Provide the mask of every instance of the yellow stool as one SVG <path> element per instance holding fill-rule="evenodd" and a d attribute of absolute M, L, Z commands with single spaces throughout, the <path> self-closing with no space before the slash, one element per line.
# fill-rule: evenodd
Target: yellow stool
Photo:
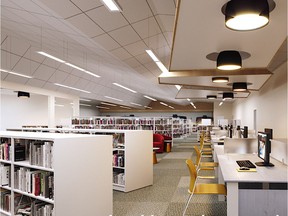
<path fill-rule="evenodd" d="M 161 149 L 156 147 L 154 148 L 153 149 L 153 164 L 157 164 L 158 163 L 156 154 L 156 150 Z"/>

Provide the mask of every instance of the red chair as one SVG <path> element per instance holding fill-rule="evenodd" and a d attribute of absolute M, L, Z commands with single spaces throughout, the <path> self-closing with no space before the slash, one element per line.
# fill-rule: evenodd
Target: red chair
<path fill-rule="evenodd" d="M 160 149 L 156 150 L 156 153 L 163 153 L 164 151 L 164 137 L 160 134 L 153 134 L 153 147 L 156 148 L 156 147 Z"/>

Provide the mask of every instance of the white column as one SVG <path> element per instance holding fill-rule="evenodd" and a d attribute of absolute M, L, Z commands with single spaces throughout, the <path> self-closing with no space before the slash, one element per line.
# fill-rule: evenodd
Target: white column
<path fill-rule="evenodd" d="M 48 127 L 51 128 L 55 127 L 55 96 L 48 96 Z"/>
<path fill-rule="evenodd" d="M 77 99 L 74 99 L 73 102 L 73 116 L 80 116 L 80 107 L 79 109 L 80 106 L 78 97 Z"/>

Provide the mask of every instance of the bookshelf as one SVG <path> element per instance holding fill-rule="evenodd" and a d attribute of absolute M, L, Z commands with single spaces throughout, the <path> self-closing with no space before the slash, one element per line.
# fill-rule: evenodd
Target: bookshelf
<path fill-rule="evenodd" d="M 31 207 L 32 211 L 37 212 L 41 215 L 49 215 L 53 211 L 54 215 L 69 215 L 73 216 L 84 215 L 112 215 L 112 187 L 111 183 L 112 175 L 111 157 L 112 145 L 112 136 L 95 136 L 75 134 L 66 134 L 23 132 L 1 131 L 0 134 L 1 141 L 0 160 L 0 167 L 8 167 L 7 175 L 3 175 L 1 168 L 1 198 L 0 215 L 28 215 L 27 207 Z M 3 146 L 7 142 L 8 148 Z M 95 152 L 99 153 L 95 158 Z"/>

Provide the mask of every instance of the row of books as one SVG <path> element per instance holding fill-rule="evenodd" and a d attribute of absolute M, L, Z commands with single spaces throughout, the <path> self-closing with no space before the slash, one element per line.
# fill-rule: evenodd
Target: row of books
<path fill-rule="evenodd" d="M 123 173 L 113 172 L 113 183 L 116 184 L 125 185 L 125 174 Z"/>
<path fill-rule="evenodd" d="M 114 133 L 113 135 L 112 133 L 113 139 L 113 148 L 115 148 L 120 144 L 124 144 L 124 139 L 125 141 L 124 137 L 125 139 L 125 134 L 123 133 Z"/>
<path fill-rule="evenodd" d="M 42 196 L 46 198 L 53 199 L 54 197 L 54 176 L 52 172 L 48 172 L 44 171 L 34 170 L 24 167 L 15 167 L 14 174 L 14 188 L 25 192 L 30 193 L 36 196 Z"/>
<path fill-rule="evenodd" d="M 10 174 L 11 166 L 7 164 L 2 164 L 1 162 L 0 167 L 0 185 L 3 186 L 10 186 L 11 184 L 10 178 Z"/>
<path fill-rule="evenodd" d="M 52 204 L 48 204 L 42 201 L 35 200 L 31 202 L 31 203 L 23 205 L 17 209 L 16 215 L 23 216 L 23 215 L 40 216 L 55 216 L 54 207 Z"/>
<path fill-rule="evenodd" d="M 0 202 L 0 208 L 5 211 L 7 212 L 11 212 L 11 195 L 10 191 L 0 188 L 0 195 L 1 193 Z"/>
<path fill-rule="evenodd" d="M 3 142 L 5 143 L 1 143 L 0 148 L 0 159 L 3 160 L 11 160 L 11 153 L 10 148 L 11 150 L 11 144 L 7 142 Z"/>
<path fill-rule="evenodd" d="M 113 154 L 112 165 L 113 166 L 123 167 L 125 166 L 124 163 L 124 154 Z"/>
<path fill-rule="evenodd" d="M 29 162 L 31 165 L 42 166 L 48 168 L 52 168 L 53 166 L 53 153 L 52 155 L 53 148 L 53 142 L 43 141 L 31 141 L 29 151 Z"/>

